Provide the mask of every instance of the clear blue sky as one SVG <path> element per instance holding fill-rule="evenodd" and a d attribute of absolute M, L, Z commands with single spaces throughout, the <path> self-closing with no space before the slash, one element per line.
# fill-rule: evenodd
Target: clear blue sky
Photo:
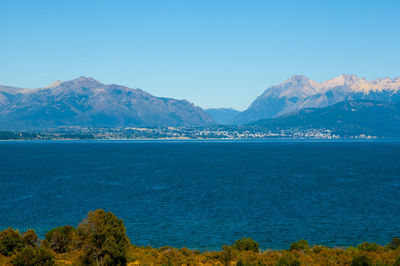
<path fill-rule="evenodd" d="M 303 74 L 317 81 L 328 79 L 343 73 L 354 74 L 371 79 L 385 76 L 394 77 L 400 75 L 400 1 L 281 1 L 223 0 L 179 1 L 168 0 L 158 1 L 110 1 L 92 0 L 37 1 L 0 0 L 0 84 L 31 88 L 44 86 L 57 79 L 68 80 L 82 75 L 93 77 L 104 83 L 116 83 L 135 88 L 139 87 L 155 95 L 189 100 L 202 107 L 232 107 L 243 110 L 270 85 L 280 82 L 295 74 Z"/>

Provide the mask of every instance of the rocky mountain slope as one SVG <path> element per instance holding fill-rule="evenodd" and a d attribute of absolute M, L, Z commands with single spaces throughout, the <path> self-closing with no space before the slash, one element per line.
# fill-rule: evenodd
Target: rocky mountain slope
<path fill-rule="evenodd" d="M 244 124 L 263 119 L 278 117 L 289 113 L 298 111 L 305 108 L 323 108 L 344 101 L 350 101 L 367 100 L 387 102 L 400 102 L 400 78 L 391 79 L 389 78 L 382 78 L 370 81 L 358 77 L 353 75 L 341 75 L 333 79 L 322 82 L 315 82 L 304 76 L 294 76 L 282 83 L 270 87 L 250 105 L 250 107 L 233 119 L 233 123 L 238 124 Z"/>
<path fill-rule="evenodd" d="M 400 102 L 394 103 L 370 101 L 345 101 L 323 108 L 306 108 L 291 114 L 284 115 L 277 118 L 266 119 L 253 122 L 252 125 L 261 126 L 266 128 L 277 129 L 328 129 L 342 136 L 363 134 L 381 137 L 400 137 Z"/>
<path fill-rule="evenodd" d="M 211 117 L 202 109 L 185 100 L 179 100 L 168 98 L 156 97 L 140 89 L 133 89 L 114 84 L 106 85 L 92 78 L 82 77 L 69 81 L 57 81 L 44 88 L 32 89 L 23 89 L 4 86 L 0 86 L 0 129 L 41 129 L 62 126 L 81 126 L 88 127 L 92 126 L 113 127 L 138 126 L 204 126 L 214 123 Z"/>

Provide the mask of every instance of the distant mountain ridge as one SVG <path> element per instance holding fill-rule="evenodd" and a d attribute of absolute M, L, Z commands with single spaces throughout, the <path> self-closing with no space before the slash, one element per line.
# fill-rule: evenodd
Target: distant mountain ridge
<path fill-rule="evenodd" d="M 134 89 L 114 84 L 106 85 L 92 78 L 82 77 L 64 82 L 56 81 L 44 88 L 32 89 L 15 88 L 7 86 L 0 86 L 0 129 L 36 129 L 51 128 L 61 126 L 98 126 L 111 127 L 134 126 L 206 126 L 214 123 L 213 119 L 202 109 L 185 100 L 178 100 L 171 98 L 156 97 L 140 89 Z"/>
<path fill-rule="evenodd" d="M 400 78 L 391 79 L 389 78 L 381 78 L 370 81 L 353 75 L 341 75 L 333 79 L 322 82 L 315 82 L 304 76 L 296 75 L 280 84 L 276 85 L 270 87 L 251 104 L 248 109 L 239 114 L 233 119 L 233 123 L 238 124 L 244 124 L 253 122 L 261 119 L 265 119 L 277 117 L 306 108 L 323 108 L 344 101 L 350 101 L 367 100 L 387 102 L 400 102 Z"/>
<path fill-rule="evenodd" d="M 385 128 L 381 121 L 396 125 L 399 114 L 397 107 L 400 102 L 400 78 L 382 78 L 369 81 L 353 75 L 341 75 L 333 79 L 322 82 L 315 82 L 304 76 L 296 75 L 280 84 L 269 87 L 265 92 L 254 101 L 247 110 L 241 112 L 228 108 L 217 108 L 205 110 L 185 100 L 179 100 L 154 96 L 142 90 L 114 84 L 106 85 L 92 78 L 82 77 L 68 81 L 56 81 L 43 88 L 27 89 L 0 85 L 0 130 L 22 130 L 55 128 L 61 126 L 104 127 L 198 127 L 210 126 L 216 123 L 221 125 L 248 124 L 262 126 L 276 126 L 291 125 L 295 127 L 324 127 L 339 128 L 338 125 L 344 125 L 346 133 L 352 128 L 357 132 L 364 129 L 371 133 L 374 125 L 378 128 Z M 361 121 L 354 120 L 350 123 L 343 115 L 357 117 Z M 349 112 L 349 105 L 357 105 L 357 112 Z M 388 124 L 388 129 L 397 134 L 395 130 Z M 377 114 L 383 114 L 378 119 Z M 351 127 L 352 122 L 355 126 Z"/>
<path fill-rule="evenodd" d="M 252 125 L 275 129 L 328 129 L 339 135 L 344 136 L 363 134 L 381 137 L 400 137 L 400 102 L 392 103 L 387 102 L 367 101 L 346 101 L 322 108 L 305 108 L 296 112 L 275 118 L 260 120 L 252 123 Z"/>
<path fill-rule="evenodd" d="M 217 124 L 226 125 L 230 124 L 235 117 L 241 112 L 232 108 L 211 108 L 205 110 L 213 119 Z"/>

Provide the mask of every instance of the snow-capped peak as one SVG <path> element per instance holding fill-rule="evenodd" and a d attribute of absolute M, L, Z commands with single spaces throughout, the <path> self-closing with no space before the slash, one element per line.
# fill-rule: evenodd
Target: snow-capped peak
<path fill-rule="evenodd" d="M 58 80 L 55 81 L 51 83 L 47 86 L 46 85 L 45 89 L 49 89 L 57 87 L 60 85 L 61 85 L 62 81 Z"/>
<path fill-rule="evenodd" d="M 332 88 L 342 86 L 352 86 L 362 81 L 366 81 L 363 79 L 361 79 L 355 75 L 350 75 L 342 74 L 332 79 L 322 82 L 321 85 L 326 88 Z"/>

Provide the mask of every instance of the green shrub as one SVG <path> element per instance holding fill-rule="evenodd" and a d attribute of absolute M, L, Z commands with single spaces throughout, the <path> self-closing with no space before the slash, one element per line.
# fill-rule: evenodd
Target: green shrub
<path fill-rule="evenodd" d="M 28 229 L 22 236 L 23 242 L 26 247 L 30 247 L 33 248 L 38 246 L 39 241 L 38 237 L 33 229 Z"/>
<path fill-rule="evenodd" d="M 307 241 L 303 239 L 304 240 L 300 240 L 291 244 L 290 247 L 290 251 L 295 250 L 305 250 L 310 248 L 308 241 Z"/>
<path fill-rule="evenodd" d="M 180 251 L 184 256 L 188 257 L 194 254 L 194 252 L 185 247 L 182 247 L 180 250 Z"/>
<path fill-rule="evenodd" d="M 359 251 L 359 249 L 358 248 L 353 246 L 350 246 L 345 249 L 345 250 L 350 253 L 358 253 Z"/>
<path fill-rule="evenodd" d="M 300 266 L 301 264 L 301 263 L 297 258 L 293 258 L 290 256 L 284 256 L 280 257 L 275 265 L 276 266 Z"/>
<path fill-rule="evenodd" d="M 219 259 L 222 263 L 224 265 L 229 265 L 231 261 L 235 259 L 235 257 L 236 257 L 234 248 L 232 246 L 224 245 L 223 244 L 222 251 L 217 253 L 219 253 Z"/>
<path fill-rule="evenodd" d="M 46 233 L 45 236 L 46 244 L 49 248 L 58 253 L 64 253 L 71 250 L 73 248 L 71 248 L 73 244 L 73 234 L 75 233 L 76 229 L 71 226 L 66 225 L 68 226 L 64 226 L 56 228 L 55 228 Z"/>
<path fill-rule="evenodd" d="M 39 265 L 44 266 L 50 266 L 55 265 L 54 261 L 53 256 L 48 250 L 43 247 L 35 248 L 25 247 L 13 257 L 11 261 L 12 265 L 19 266 L 35 266 Z"/>
<path fill-rule="evenodd" d="M 351 266 L 370 266 L 372 265 L 372 261 L 365 255 L 361 255 L 354 257 L 352 261 Z"/>
<path fill-rule="evenodd" d="M 314 245 L 312 249 L 315 253 L 320 253 L 322 251 L 327 249 L 328 248 L 322 245 Z"/>
<path fill-rule="evenodd" d="M 9 228 L 0 232 L 0 254 L 4 255 L 5 256 L 10 256 L 21 250 L 24 246 L 24 241 L 19 232 L 18 231 L 11 228 Z"/>
<path fill-rule="evenodd" d="M 126 235 L 126 230 L 122 220 L 117 218 L 115 215 L 110 212 L 106 212 L 103 210 L 97 210 L 93 212 L 90 212 L 85 220 L 78 226 L 78 233 L 82 238 L 82 249 L 84 254 L 81 259 L 81 262 L 86 265 L 126 265 L 127 257 L 127 250 L 129 246 L 129 240 Z"/>
<path fill-rule="evenodd" d="M 377 251 L 377 250 L 379 247 L 379 245 L 375 243 L 364 242 L 356 247 L 358 248 L 358 249 L 362 251 L 372 252 Z"/>
<path fill-rule="evenodd" d="M 236 240 L 234 244 L 233 243 L 232 248 L 236 249 L 240 251 L 248 251 L 259 252 L 259 244 L 255 241 L 250 238 L 243 238 L 239 240 Z"/>

